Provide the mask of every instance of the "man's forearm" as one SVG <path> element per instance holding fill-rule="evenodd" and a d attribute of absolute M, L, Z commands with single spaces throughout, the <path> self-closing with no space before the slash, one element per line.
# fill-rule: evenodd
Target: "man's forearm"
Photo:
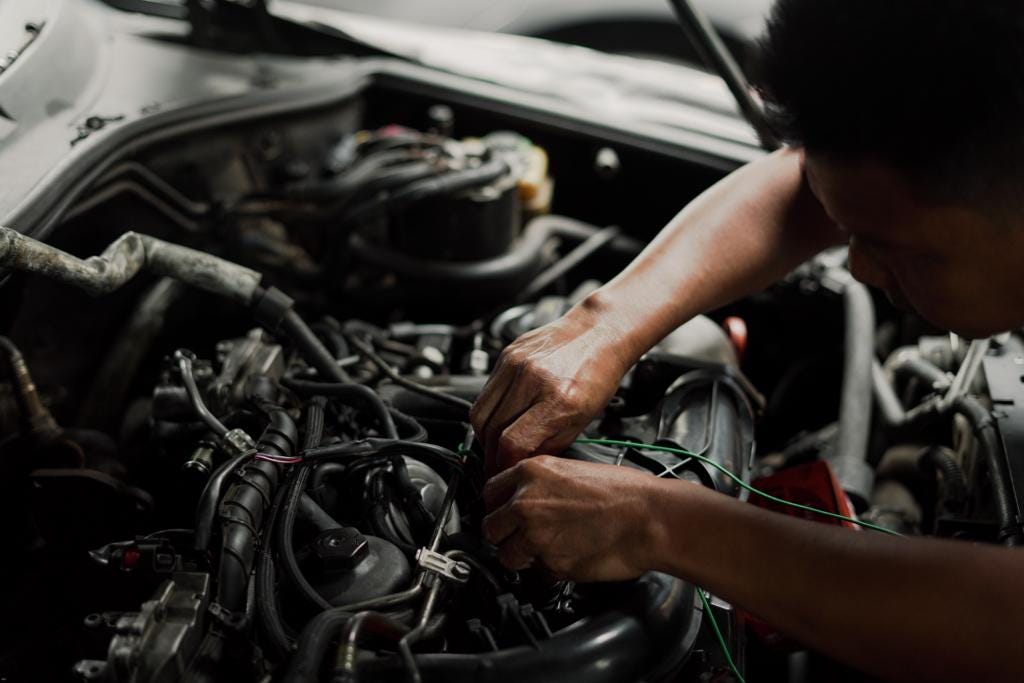
<path fill-rule="evenodd" d="M 659 480 L 651 506 L 653 567 L 692 581 L 759 616 L 805 644 L 862 669 L 898 681 L 1024 680 L 1024 658 L 1019 653 L 1019 635 L 1024 626 L 1024 599 L 1018 586 L 1024 567 L 1024 555 L 1002 549 L 946 541 L 894 538 L 798 520 L 763 510 L 691 484 Z"/>
<path fill-rule="evenodd" d="M 772 284 L 808 258 L 840 240 L 840 235 L 812 194 L 803 176 L 801 152 L 784 149 L 734 172 L 689 204 L 627 269 L 580 305 L 585 314 L 593 314 L 601 323 L 615 326 L 633 361 L 673 329 L 691 318 Z"/>

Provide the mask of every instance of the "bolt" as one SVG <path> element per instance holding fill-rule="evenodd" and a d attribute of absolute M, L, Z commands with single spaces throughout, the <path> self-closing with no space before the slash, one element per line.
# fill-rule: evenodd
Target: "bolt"
<path fill-rule="evenodd" d="M 619 172 L 621 168 L 621 161 L 616 151 L 609 147 L 603 147 L 596 153 L 594 164 L 595 171 L 600 178 L 605 179 L 610 179 L 616 176 Z"/>

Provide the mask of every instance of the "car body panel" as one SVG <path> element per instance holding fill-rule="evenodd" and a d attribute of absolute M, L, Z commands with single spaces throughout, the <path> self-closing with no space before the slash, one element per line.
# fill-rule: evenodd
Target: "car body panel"
<path fill-rule="evenodd" d="M 37 38 L 0 77 L 0 107 L 11 116 L 0 121 L 0 223 L 34 234 L 44 234 L 70 202 L 125 149 L 180 132 L 180 126 L 217 125 L 341 101 L 376 80 L 387 79 L 464 93 L 471 92 L 497 106 L 514 107 L 560 121 L 562 126 L 597 126 L 609 140 L 623 139 L 694 155 L 725 169 L 761 156 L 753 132 L 738 115 L 723 84 L 696 69 L 622 57 L 522 37 L 420 27 L 284 2 L 275 3 L 275 11 L 287 18 L 333 26 L 410 59 L 241 55 L 202 50 L 187 44 L 188 25 L 180 21 L 121 12 L 94 0 L 9 0 L 0 6 L 2 24 L 23 23 L 26 16 L 44 24 Z"/>

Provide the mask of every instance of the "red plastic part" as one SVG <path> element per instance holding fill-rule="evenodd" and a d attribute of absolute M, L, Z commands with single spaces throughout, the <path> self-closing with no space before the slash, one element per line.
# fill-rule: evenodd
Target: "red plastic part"
<path fill-rule="evenodd" d="M 849 517 L 853 516 L 854 512 L 848 498 L 842 490 L 829 465 L 824 460 L 783 470 L 771 476 L 756 480 L 751 484 L 760 490 L 782 499 Z M 789 651 L 802 649 L 799 644 L 788 639 L 769 624 L 748 613 L 740 612 L 739 617 L 763 643 L 779 650 Z M 769 501 L 752 493 L 748 502 L 762 508 L 820 523 L 844 527 L 857 531 L 862 529 L 853 523 L 804 511 Z"/>
<path fill-rule="evenodd" d="M 725 319 L 722 324 L 737 354 L 738 361 L 742 362 L 745 356 L 748 344 L 748 338 L 749 336 L 747 324 L 741 317 L 731 316 Z"/>

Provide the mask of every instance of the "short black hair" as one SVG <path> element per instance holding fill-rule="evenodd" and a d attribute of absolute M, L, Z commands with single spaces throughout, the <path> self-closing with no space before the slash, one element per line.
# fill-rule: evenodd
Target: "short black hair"
<path fill-rule="evenodd" d="M 777 0 L 769 19 L 754 79 L 766 103 L 772 127 L 787 142 L 834 159 L 854 161 L 874 159 L 893 165 L 930 196 L 954 200 L 979 200 L 1011 188 L 1019 196 L 1024 194 L 1024 2 L 1013 0 Z"/>

